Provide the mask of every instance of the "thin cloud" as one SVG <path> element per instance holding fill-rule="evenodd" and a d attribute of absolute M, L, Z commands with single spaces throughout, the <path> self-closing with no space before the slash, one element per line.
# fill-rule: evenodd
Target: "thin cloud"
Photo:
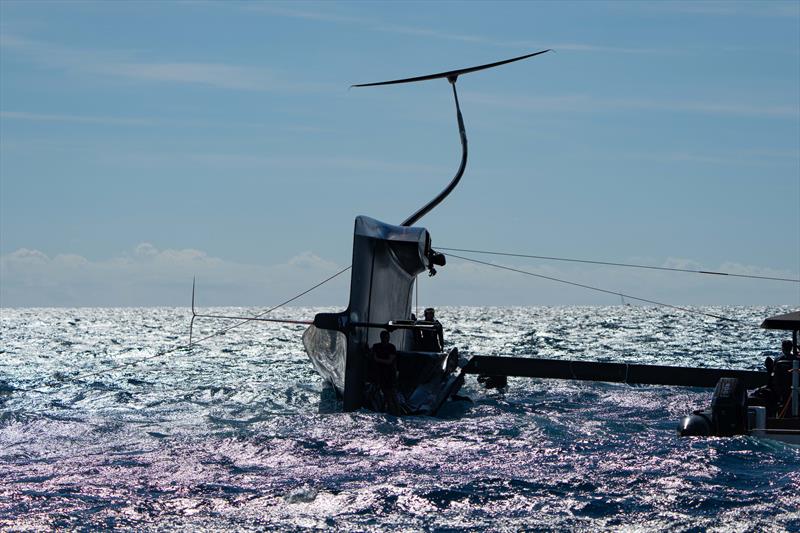
<path fill-rule="evenodd" d="M 683 162 L 722 165 L 741 164 L 764 166 L 772 166 L 789 162 L 795 163 L 800 162 L 800 150 L 741 150 L 710 153 L 686 152 L 635 152 L 627 151 L 622 154 L 614 154 L 613 159 L 621 159 L 667 162 Z"/>
<path fill-rule="evenodd" d="M 3 306 L 81 306 L 186 305 L 190 302 L 192 277 L 197 275 L 200 301 L 204 304 L 266 305 L 279 298 L 285 298 L 294 290 L 299 291 L 341 269 L 338 264 L 324 259 L 309 251 L 299 254 L 282 263 L 264 266 L 245 264 L 223 259 L 195 249 L 160 249 L 150 243 L 141 243 L 131 250 L 108 259 L 92 260 L 76 254 L 59 254 L 51 257 L 38 250 L 22 249 L 0 256 L 0 271 L 2 275 L 0 298 Z M 314 294 L 316 301 L 345 301 L 346 295 L 340 284 Z"/>
<path fill-rule="evenodd" d="M 613 8 L 658 14 L 666 14 L 670 13 L 695 15 L 732 17 L 734 16 L 780 18 L 800 18 L 800 4 L 794 1 L 750 2 L 746 1 L 729 2 L 713 1 L 674 1 L 642 2 L 632 2 L 628 1 L 607 3 L 606 5 Z"/>
<path fill-rule="evenodd" d="M 48 114 L 8 111 L 0 111 L 0 119 L 20 120 L 42 122 L 66 122 L 96 124 L 122 125 L 143 126 L 155 124 L 151 119 L 124 118 L 103 116 L 90 116 L 55 114 Z"/>
<path fill-rule="evenodd" d="M 502 43 L 485 37 L 469 34 L 461 34 L 441 31 L 433 29 L 427 28 L 397 25 L 376 24 L 372 25 L 371 29 L 375 31 L 393 33 L 416 36 L 429 37 L 446 40 L 484 44 L 488 44 L 496 46 L 502 46 Z"/>
<path fill-rule="evenodd" d="M 667 47 L 641 46 L 624 46 L 612 43 L 544 42 L 521 39 L 499 39 L 473 33 L 459 33 L 428 27 L 393 24 L 374 18 L 355 16 L 323 10 L 300 9 L 268 3 L 247 4 L 244 9 L 282 17 L 356 26 L 380 33 L 390 33 L 497 47 L 530 50 L 548 48 L 558 51 L 569 51 L 581 53 L 670 55 L 681 54 L 693 54 L 699 47 L 708 52 L 709 46 L 671 46 Z M 699 3 L 695 2 L 622 2 L 605 4 L 612 9 L 616 6 L 647 10 L 656 14 L 670 12 L 696 14 L 789 17 L 800 17 L 800 4 L 788 2 L 784 4 L 751 3 L 746 5 L 716 2 Z M 797 54 L 797 49 L 777 49 L 755 46 L 732 47 L 728 46 L 714 46 L 720 52 L 767 51 Z"/>
<path fill-rule="evenodd" d="M 96 115 L 85 115 L 50 113 L 35 113 L 20 111 L 0 111 L 0 120 L 14 120 L 38 122 L 55 122 L 123 126 L 158 126 L 199 127 L 218 128 L 222 126 L 241 128 L 275 128 L 275 126 L 252 122 L 226 122 L 190 119 L 174 119 L 150 117 L 133 118 Z M 306 124 L 280 126 L 281 131 L 305 134 L 312 134 L 330 133 L 329 129 L 318 126 Z"/>
<path fill-rule="evenodd" d="M 629 47 L 583 43 L 545 43 L 526 40 L 500 40 L 485 36 L 471 33 L 457 33 L 426 27 L 392 24 L 372 18 L 350 16 L 326 11 L 297 9 L 278 6 L 271 4 L 247 5 L 246 9 L 283 17 L 310 20 L 340 24 L 357 25 L 371 31 L 407 35 L 453 41 L 480 44 L 497 47 L 535 49 L 548 48 L 580 52 L 595 52 L 633 54 L 652 53 L 674 53 L 676 50 L 661 49 L 649 47 Z"/>
<path fill-rule="evenodd" d="M 521 111 L 540 112 L 603 112 L 631 110 L 681 112 L 728 115 L 769 118 L 794 119 L 800 116 L 800 105 L 757 105 L 746 103 L 734 103 L 699 101 L 680 101 L 633 99 L 605 99 L 584 95 L 570 95 L 555 97 L 532 97 L 525 95 L 517 95 L 471 92 L 465 92 L 461 98 L 466 101 Z"/>
<path fill-rule="evenodd" d="M 265 69 L 214 63 L 201 63 L 173 62 L 171 63 L 127 63 L 102 65 L 98 70 L 104 73 L 141 81 L 168 82 L 203 85 L 225 89 L 260 91 L 289 90 L 300 89 L 299 85 L 284 82 L 276 78 L 272 73 Z"/>
<path fill-rule="evenodd" d="M 245 9 L 249 11 L 262 12 L 289 18 L 295 18 L 328 22 L 367 25 L 375 24 L 376 21 L 366 18 L 339 14 L 331 12 L 304 10 L 293 8 L 289 8 L 271 3 L 252 3 L 245 5 Z"/>
<path fill-rule="evenodd" d="M 377 175 L 386 174 L 406 176 L 448 175 L 452 169 L 448 166 L 409 162 L 389 161 L 353 155 L 324 156 L 304 155 L 266 155 L 239 153 L 213 152 L 182 152 L 178 151 L 154 152 L 138 152 L 127 150 L 119 153 L 110 148 L 95 156 L 100 159 L 132 166 L 156 167 L 163 168 L 171 163 L 179 162 L 183 165 L 189 163 L 207 168 L 217 168 L 227 171 L 235 170 L 240 171 L 253 170 L 266 173 L 272 170 L 286 170 L 287 179 L 298 179 L 297 172 L 304 170 L 313 172 L 318 177 L 320 171 L 342 170 L 357 175 Z"/>
<path fill-rule="evenodd" d="M 556 43 L 548 46 L 555 50 L 561 50 L 583 52 L 613 53 L 630 54 L 670 54 L 677 53 L 679 49 L 668 49 L 648 47 L 627 47 L 615 46 L 597 45 L 566 42 L 568 43 Z M 534 46 L 529 43 L 528 46 Z"/>
<path fill-rule="evenodd" d="M 317 83 L 304 83 L 285 80 L 269 69 L 263 67 L 201 62 L 148 62 L 132 59 L 133 53 L 121 51 L 111 52 L 72 48 L 8 35 L 0 35 L 0 46 L 7 52 L 13 52 L 27 57 L 39 64 L 51 68 L 145 82 L 176 83 L 198 85 L 222 89 L 257 91 L 312 91 L 325 90 L 328 85 Z"/>

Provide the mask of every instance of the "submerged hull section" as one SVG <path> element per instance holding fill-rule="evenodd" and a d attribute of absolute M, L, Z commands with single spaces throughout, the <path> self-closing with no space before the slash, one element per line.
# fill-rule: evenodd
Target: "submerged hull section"
<path fill-rule="evenodd" d="M 303 333 L 303 343 L 306 351 L 314 367 L 321 376 L 332 385 L 336 392 L 341 397 L 344 393 L 345 373 L 347 350 L 347 340 L 345 335 L 338 331 L 318 328 L 312 325 Z"/>
<path fill-rule="evenodd" d="M 456 392 L 462 381 L 455 374 L 457 354 L 415 352 L 413 327 L 395 328 L 389 322 L 410 321 L 412 309 L 412 292 L 416 276 L 428 270 L 431 253 L 429 232 L 423 228 L 389 225 L 365 216 L 358 216 L 355 221 L 349 307 L 344 312 L 319 314 L 303 336 L 305 349 L 317 371 L 332 384 L 342 399 L 344 410 L 349 411 L 365 407 L 382 411 L 387 401 L 377 384 L 371 364 L 370 347 L 379 342 L 381 330 L 390 330 L 390 342 L 396 346 L 399 373 L 398 402 L 404 413 L 433 414 L 448 396 Z"/>

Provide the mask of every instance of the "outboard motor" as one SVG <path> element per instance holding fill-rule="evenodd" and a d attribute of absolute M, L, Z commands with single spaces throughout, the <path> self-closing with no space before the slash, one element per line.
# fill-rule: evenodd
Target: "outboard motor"
<path fill-rule="evenodd" d="M 711 410 L 711 418 L 714 436 L 728 436 L 747 433 L 748 409 L 747 391 L 741 382 L 735 378 L 721 378 L 717 384 L 712 397 Z"/>
<path fill-rule="evenodd" d="M 691 415 L 685 416 L 678 427 L 678 432 L 681 437 L 691 437 L 693 436 L 702 437 L 712 436 L 712 424 L 709 417 L 710 413 L 707 411 L 696 411 Z"/>

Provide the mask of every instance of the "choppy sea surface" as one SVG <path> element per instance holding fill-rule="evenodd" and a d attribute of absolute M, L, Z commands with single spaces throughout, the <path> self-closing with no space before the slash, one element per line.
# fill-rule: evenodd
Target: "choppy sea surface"
<path fill-rule="evenodd" d="M 709 404 L 709 390 L 512 378 L 506 391 L 486 391 L 470 376 L 461 392 L 472 400 L 450 401 L 438 417 L 396 417 L 368 412 L 338 413 L 302 350 L 302 326 L 250 323 L 194 347 L 119 368 L 186 341 L 189 311 L 185 309 L 3 309 L 0 342 L 0 529 L 17 530 L 123 528 L 141 530 L 260 530 L 264 529 L 419 530 L 568 530 L 800 531 L 800 448 L 744 436 L 727 439 L 680 439 L 675 431 L 682 415 Z M 781 335 L 755 328 L 766 315 L 789 311 L 785 308 L 726 307 L 701 310 L 737 318 L 739 324 L 652 307 L 617 307 L 439 308 L 449 343 L 468 353 L 755 369 L 779 349 Z M 309 318 L 322 309 L 293 308 L 276 312 L 275 317 Z M 197 337 L 226 325 L 204 320 L 196 330 Z M 226 308 L 211 312 L 249 316 L 254 309 Z"/>

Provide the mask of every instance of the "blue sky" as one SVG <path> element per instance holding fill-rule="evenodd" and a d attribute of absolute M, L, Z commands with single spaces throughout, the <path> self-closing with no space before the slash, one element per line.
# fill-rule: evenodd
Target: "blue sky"
<path fill-rule="evenodd" d="M 397 223 L 439 191 L 453 175 L 460 154 L 451 98 L 447 82 L 353 90 L 350 84 L 423 74 L 488 62 L 552 47 L 554 52 L 520 63 L 464 77 L 458 82 L 470 143 L 470 162 L 462 184 L 445 203 L 421 221 L 438 245 L 798 277 L 800 270 L 800 9 L 798 2 L 725 3 L 663 2 L 500 3 L 16 2 L 0 1 L 0 303 L 4 306 L 186 304 L 192 275 L 197 274 L 205 304 L 266 305 L 299 291 L 349 263 L 353 219 L 358 213 Z M 517 260 L 497 262 L 676 304 L 800 304 L 799 285 L 714 279 Z M 421 285 L 422 299 L 435 304 L 614 304 L 611 297 L 453 262 Z M 303 300 L 305 304 L 345 305 L 347 279 Z"/>

